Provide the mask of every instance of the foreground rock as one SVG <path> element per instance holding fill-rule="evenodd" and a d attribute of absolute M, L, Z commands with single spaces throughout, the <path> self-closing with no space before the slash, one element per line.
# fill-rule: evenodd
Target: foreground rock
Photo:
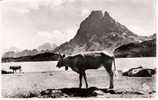
<path fill-rule="evenodd" d="M 66 97 L 95 97 L 99 95 L 103 95 L 107 93 L 108 95 L 108 93 L 111 94 L 120 94 L 120 92 L 116 92 L 113 90 L 103 89 L 99 89 L 95 87 L 90 87 L 92 88 L 84 89 L 86 88 L 81 89 L 77 88 L 71 88 L 55 89 L 49 89 L 45 90 L 40 93 L 40 97 L 48 98 L 49 97 L 53 98 Z M 139 93 L 137 93 L 141 95 L 143 94 Z"/>
<path fill-rule="evenodd" d="M 145 95 L 143 92 L 138 91 L 134 91 L 118 90 L 114 90 L 104 89 L 100 89 L 95 87 L 91 87 L 87 89 L 83 88 L 84 89 L 75 88 L 71 88 L 55 89 L 48 89 L 41 92 L 39 97 L 42 98 L 60 98 L 75 97 L 119 97 L 117 96 L 121 97 L 125 95 L 135 95 L 144 97 L 142 96 Z M 149 95 L 151 95 L 155 93 L 155 91 L 152 91 L 148 92 Z"/>
<path fill-rule="evenodd" d="M 2 70 L 1 69 L 1 74 L 12 74 L 13 72 Z"/>
<path fill-rule="evenodd" d="M 147 69 L 142 67 L 138 67 L 136 68 L 132 68 L 127 71 L 123 73 L 123 76 L 136 77 L 152 77 L 152 75 L 156 73 L 156 69 Z"/>

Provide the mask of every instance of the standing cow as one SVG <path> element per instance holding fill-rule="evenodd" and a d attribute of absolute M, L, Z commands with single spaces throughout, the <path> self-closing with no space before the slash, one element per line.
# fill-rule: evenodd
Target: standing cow
<path fill-rule="evenodd" d="M 22 69 L 21 70 L 21 66 L 10 66 L 9 70 L 10 69 L 14 71 L 12 72 L 15 73 L 18 69 L 20 73 Z"/>
<path fill-rule="evenodd" d="M 86 88 L 88 88 L 87 78 L 86 75 L 85 71 L 89 69 L 97 69 L 101 67 L 101 66 L 105 66 L 104 67 L 107 71 L 109 75 L 110 79 L 110 85 L 109 87 L 110 89 L 113 88 L 113 78 L 112 63 L 114 60 L 114 67 L 116 71 L 115 62 L 115 60 L 113 56 L 106 55 L 105 53 L 101 52 L 97 53 L 97 52 L 94 53 L 90 52 L 92 53 L 80 54 L 79 54 L 72 56 L 65 57 L 65 55 L 61 55 L 60 53 L 60 57 L 59 60 L 57 64 L 57 67 L 60 68 L 64 66 L 65 66 L 65 70 L 68 70 L 68 67 L 72 68 L 71 69 L 79 74 L 79 81 L 80 79 L 79 88 L 83 87 L 82 86 L 82 78 L 83 76 L 86 84 Z"/>

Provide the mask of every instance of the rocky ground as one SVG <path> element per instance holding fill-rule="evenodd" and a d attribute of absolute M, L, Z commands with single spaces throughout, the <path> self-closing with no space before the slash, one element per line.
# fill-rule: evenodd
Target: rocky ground
<path fill-rule="evenodd" d="M 71 71 L 58 71 L 50 72 L 30 73 L 26 73 L 8 74 L 2 75 L 2 96 L 6 98 L 30 98 L 34 97 L 41 98 L 71 98 L 76 97 L 74 98 L 87 97 L 96 97 L 117 98 L 150 98 L 154 96 L 156 91 L 156 81 L 155 76 L 151 77 L 131 77 L 123 76 L 119 73 L 114 79 L 114 89 L 108 89 L 109 83 L 108 84 L 109 80 L 107 73 L 103 70 L 89 70 L 91 71 L 87 71 L 87 75 L 88 79 L 89 87 L 87 90 L 83 81 L 83 85 L 84 84 L 82 89 L 77 88 L 79 83 L 78 78 L 78 74 L 75 73 Z"/>

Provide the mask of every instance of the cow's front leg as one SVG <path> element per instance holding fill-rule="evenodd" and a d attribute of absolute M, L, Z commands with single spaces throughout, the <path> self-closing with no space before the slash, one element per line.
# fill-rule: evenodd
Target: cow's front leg
<path fill-rule="evenodd" d="M 110 87 L 108 88 L 112 89 L 114 87 L 113 84 L 113 72 L 110 72 Z"/>
<path fill-rule="evenodd" d="M 88 88 L 87 77 L 86 78 L 86 73 L 84 72 L 83 74 L 86 85 L 86 88 Z"/>
<path fill-rule="evenodd" d="M 22 69 L 20 69 L 19 71 L 21 74 L 22 70 Z"/>
<path fill-rule="evenodd" d="M 79 75 L 79 79 L 80 83 L 79 84 L 79 88 L 83 87 L 82 86 L 82 76 L 83 76 L 81 72 Z"/>

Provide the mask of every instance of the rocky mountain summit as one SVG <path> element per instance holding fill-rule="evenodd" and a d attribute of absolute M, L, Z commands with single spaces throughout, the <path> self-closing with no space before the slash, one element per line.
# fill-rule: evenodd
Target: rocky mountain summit
<path fill-rule="evenodd" d="M 100 11 L 96 10 L 98 11 L 92 11 L 90 15 L 83 21 L 82 21 L 75 37 L 68 42 L 65 43 L 56 48 L 55 51 L 56 52 L 60 51 L 61 52 L 67 54 L 73 54 L 81 52 L 90 51 L 106 51 L 110 53 L 112 53 L 116 47 L 117 48 L 123 44 L 127 44 L 132 42 L 136 42 L 138 43 L 148 39 L 147 37 L 142 37 L 135 34 L 126 27 L 113 19 L 107 11 L 104 12 L 104 14 Z"/>

